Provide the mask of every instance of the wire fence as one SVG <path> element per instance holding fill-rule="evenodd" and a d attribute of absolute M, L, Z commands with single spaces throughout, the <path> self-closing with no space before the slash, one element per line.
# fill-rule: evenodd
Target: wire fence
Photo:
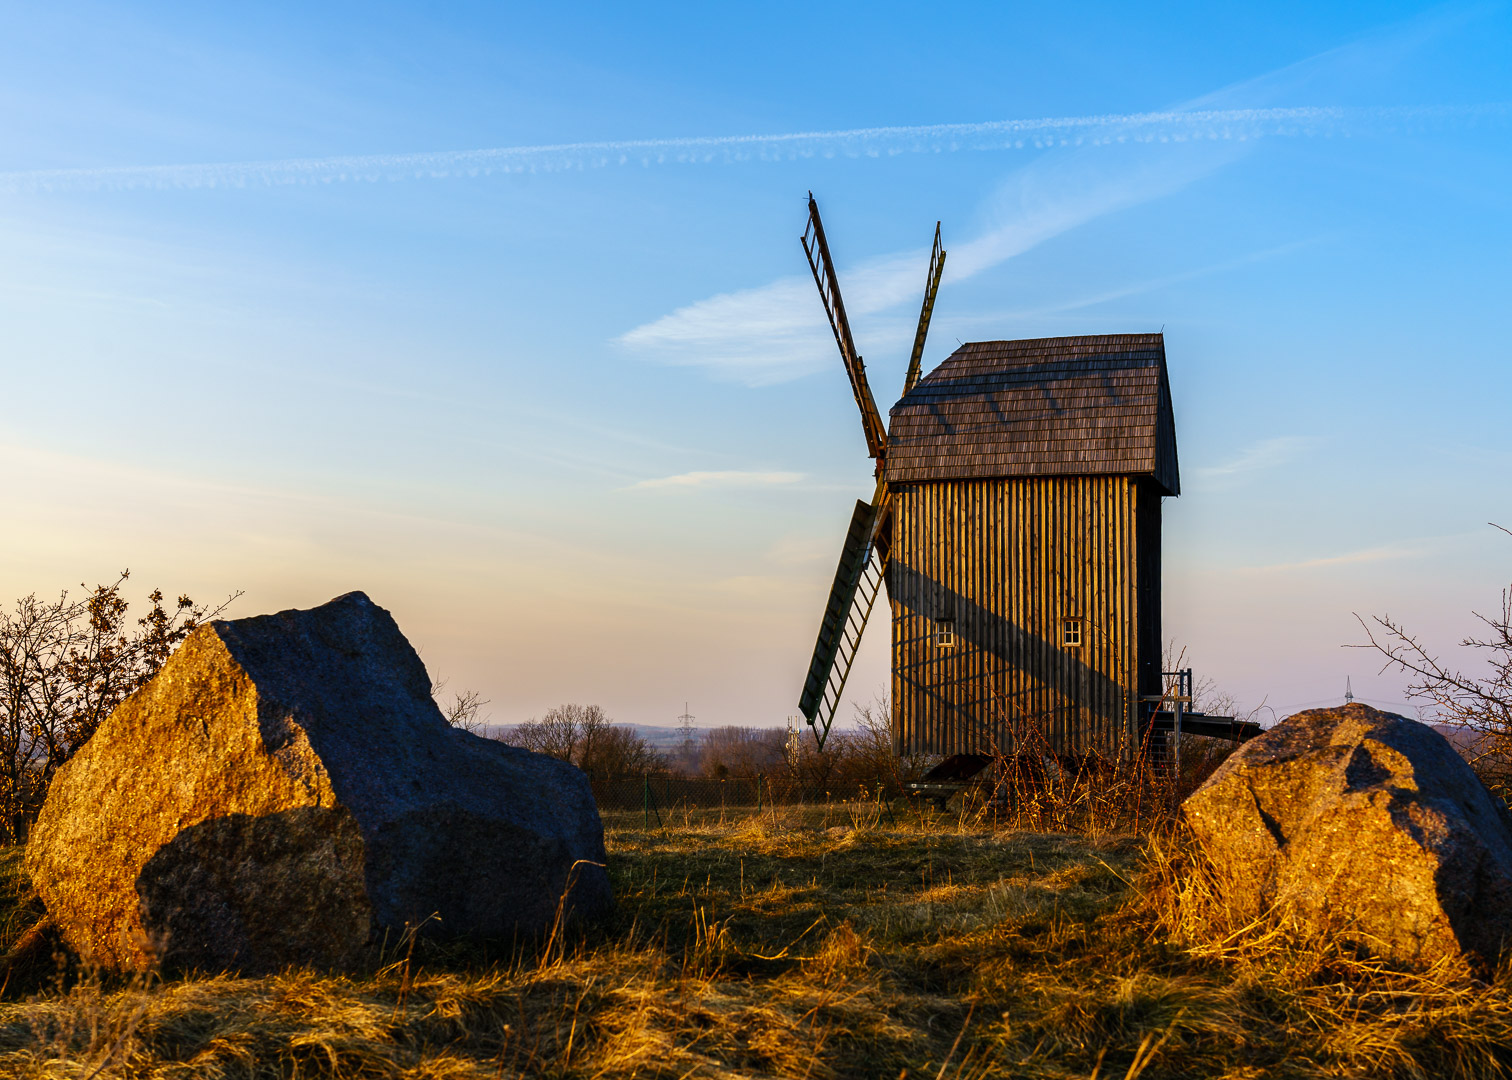
<path fill-rule="evenodd" d="M 600 811 L 611 813 L 639 812 L 649 820 L 664 813 L 692 810 L 756 813 L 775 807 L 818 806 L 852 802 L 879 802 L 899 793 L 883 791 L 883 784 L 852 781 L 833 785 L 818 785 L 780 776 L 761 776 L 714 778 L 667 775 L 645 776 L 592 781 L 592 789 Z"/>
<path fill-rule="evenodd" d="M 1047 751 L 1002 756 L 986 763 L 980 772 L 958 776 L 929 774 L 905 785 L 901 776 L 851 773 L 822 780 L 784 775 L 730 776 L 723 778 L 660 774 L 592 780 L 593 793 L 605 822 L 619 828 L 665 827 L 675 822 L 701 825 L 778 811 L 784 823 L 880 822 L 966 820 L 995 827 L 1057 831 L 1075 830 L 1140 832 L 1168 820 L 1182 800 L 1218 766 L 1235 744 L 1227 741 L 1183 736 L 1191 751 L 1171 760 L 1145 752 L 1129 757 L 1057 757 Z"/>

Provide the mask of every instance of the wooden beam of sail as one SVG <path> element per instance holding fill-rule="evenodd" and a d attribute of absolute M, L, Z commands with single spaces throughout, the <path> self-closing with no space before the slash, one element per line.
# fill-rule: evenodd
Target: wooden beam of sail
<path fill-rule="evenodd" d="M 870 457 L 880 460 L 885 454 L 887 434 L 866 376 L 864 362 L 857 352 L 816 202 L 810 192 L 809 199 L 809 221 L 801 241 L 852 387 L 854 396 L 862 416 L 863 428 Z"/>
<path fill-rule="evenodd" d="M 920 378 L 922 355 L 947 254 L 942 247 L 940 225 L 938 221 L 926 281 L 926 286 L 923 303 L 904 383 L 903 395 L 907 395 L 917 384 Z"/>
<path fill-rule="evenodd" d="M 821 750 L 832 723 L 867 621 L 883 580 L 883 566 L 871 540 L 876 530 L 878 507 L 857 500 L 821 624 L 809 671 L 800 700 L 800 710 L 814 730 Z"/>

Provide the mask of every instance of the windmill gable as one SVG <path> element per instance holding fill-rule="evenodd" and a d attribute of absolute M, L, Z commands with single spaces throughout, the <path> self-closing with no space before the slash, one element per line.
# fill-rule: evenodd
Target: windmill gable
<path fill-rule="evenodd" d="M 1112 475 L 1151 477 L 1167 496 L 1180 493 L 1175 433 L 1162 334 L 1091 336 L 966 343 L 930 373 L 891 410 L 886 476 L 890 483 L 989 478 Z"/>

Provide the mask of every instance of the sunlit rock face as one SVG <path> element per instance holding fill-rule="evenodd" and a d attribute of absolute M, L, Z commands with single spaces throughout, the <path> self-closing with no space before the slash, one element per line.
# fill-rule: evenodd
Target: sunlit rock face
<path fill-rule="evenodd" d="M 311 609 L 208 624 L 193 633 L 149 685 L 123 703 L 57 776 L 27 846 L 27 869 L 66 941 L 90 962 L 104 967 L 275 970 L 291 964 L 336 968 L 356 963 L 372 941 L 424 923 L 429 934 L 495 936 L 540 932 L 559 915 L 591 918 L 611 906 L 601 823 L 585 775 L 568 764 L 451 728 L 432 699 L 426 670 L 388 613 L 359 592 Z"/>
<path fill-rule="evenodd" d="M 1368 951 L 1400 961 L 1425 964 L 1462 950 L 1483 964 L 1494 964 L 1512 938 L 1512 832 L 1506 811 L 1441 734 L 1420 723 L 1359 704 L 1299 713 L 1241 747 L 1184 804 L 1184 813 L 1240 917 L 1255 917 L 1270 912 L 1305 932 L 1345 935 Z"/>

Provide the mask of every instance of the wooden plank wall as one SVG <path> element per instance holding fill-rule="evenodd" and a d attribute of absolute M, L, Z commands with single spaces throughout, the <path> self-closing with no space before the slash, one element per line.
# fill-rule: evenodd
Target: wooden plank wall
<path fill-rule="evenodd" d="M 1139 686 L 1141 695 L 1160 695 L 1163 689 L 1163 637 L 1161 593 L 1162 583 L 1162 493 L 1158 484 L 1148 479 L 1135 482 L 1137 537 L 1139 632 Z"/>
<path fill-rule="evenodd" d="M 977 479 L 895 486 L 895 518 L 888 580 L 893 619 L 893 735 L 898 753 L 948 754 L 1013 750 L 1015 724 L 1037 724 L 1059 753 L 1120 752 L 1127 749 L 1137 729 L 1141 603 L 1149 604 L 1149 572 L 1139 573 L 1138 553 L 1150 534 L 1149 510 L 1139 515 L 1140 481 L 1126 476 Z M 1083 643 L 1079 648 L 1061 645 L 1061 619 L 1081 618 Z M 954 648 L 935 647 L 935 621 L 953 618 L 956 640 Z M 1158 559 L 1158 494 L 1154 494 L 1155 550 Z M 1158 610 L 1158 562 L 1153 572 Z"/>

